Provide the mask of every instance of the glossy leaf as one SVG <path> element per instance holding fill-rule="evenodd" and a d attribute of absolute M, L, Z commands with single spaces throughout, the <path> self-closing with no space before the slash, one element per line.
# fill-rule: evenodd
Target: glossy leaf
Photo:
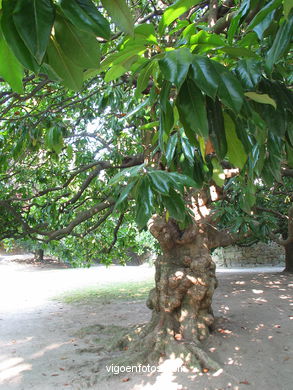
<path fill-rule="evenodd" d="M 240 60 L 237 65 L 236 70 L 236 72 L 245 88 L 251 89 L 255 87 L 258 83 L 260 81 L 261 75 L 261 70 L 260 63 L 257 61 L 253 59 L 248 59 L 246 60 Z"/>
<path fill-rule="evenodd" d="M 115 209 L 117 209 L 119 205 L 121 205 L 128 197 L 131 191 L 137 182 L 135 180 L 131 182 L 127 184 L 127 185 L 122 191 L 120 194 L 118 199 L 116 203 L 115 204 Z"/>
<path fill-rule="evenodd" d="M 234 38 L 236 33 L 239 28 L 239 26 L 241 18 L 243 18 L 249 10 L 250 4 L 250 0 L 244 0 L 241 4 L 241 5 L 238 12 L 237 13 L 232 19 L 228 30 L 228 40 L 229 44 L 232 44 Z"/>
<path fill-rule="evenodd" d="M 137 191 L 138 195 L 136 201 L 137 202 L 136 209 L 136 222 L 139 228 L 143 228 L 146 224 L 150 217 L 151 217 L 153 208 L 153 193 L 150 184 L 149 177 L 145 176 L 139 181 Z"/>
<path fill-rule="evenodd" d="M 178 142 L 178 134 L 176 133 L 172 135 L 169 138 L 166 148 L 165 156 L 167 161 L 167 164 L 170 165 L 172 161 L 175 154 L 176 147 Z"/>
<path fill-rule="evenodd" d="M 154 67 L 156 64 L 156 62 L 152 61 L 151 61 L 141 71 L 137 80 L 137 84 L 135 94 L 137 98 L 148 86 L 150 79 L 151 76 L 153 72 Z"/>
<path fill-rule="evenodd" d="M 132 178 L 137 176 L 144 166 L 144 164 L 142 164 L 140 165 L 128 168 L 126 168 L 122 170 L 111 178 L 111 180 L 107 183 L 110 185 L 115 185 L 119 183 L 119 182 L 131 177 Z"/>
<path fill-rule="evenodd" d="M 4 38 L 0 28 L 0 76 L 11 85 L 12 90 L 20 94 L 23 93 L 23 85 L 22 81 L 23 75 L 23 66 L 19 62 L 13 53 L 8 46 Z"/>
<path fill-rule="evenodd" d="M 190 130 L 194 133 L 194 137 L 197 134 L 207 138 L 208 134 L 208 124 L 204 97 L 201 92 L 192 80 L 189 79 L 185 81 L 180 89 L 176 102 L 179 114 L 179 118 L 185 129 Z M 189 141 L 194 144 L 193 140 Z"/>
<path fill-rule="evenodd" d="M 157 191 L 164 195 L 168 196 L 170 188 L 170 183 L 171 181 L 169 177 L 169 173 L 164 171 L 154 170 L 153 171 L 149 171 L 148 175 L 149 175 L 151 182 L 151 186 Z"/>
<path fill-rule="evenodd" d="M 149 23 L 144 23 L 135 27 L 134 34 L 134 41 L 138 41 L 136 40 L 140 37 L 143 37 L 146 43 L 147 42 L 157 44 L 156 32 L 153 24 Z"/>
<path fill-rule="evenodd" d="M 204 53 L 208 51 L 217 49 L 226 46 L 226 42 L 217 34 L 211 34 L 205 31 L 206 30 L 201 30 L 196 34 L 191 36 L 190 39 L 190 44 L 193 52 L 195 51 L 198 53 Z"/>
<path fill-rule="evenodd" d="M 259 103 L 265 104 L 269 104 L 273 106 L 275 108 L 277 107 L 276 104 L 275 100 L 271 98 L 268 94 L 261 94 L 254 92 L 246 92 L 245 95 L 246 96 L 252 100 L 253 100 Z"/>
<path fill-rule="evenodd" d="M 185 79 L 187 74 L 193 57 L 189 50 L 186 48 L 182 48 L 176 50 L 167 52 L 163 59 L 159 60 L 159 65 L 162 72 L 165 78 L 172 83 L 179 87 L 181 86 Z"/>
<path fill-rule="evenodd" d="M 240 58 L 242 57 L 247 58 L 253 58 L 258 56 L 252 51 L 246 48 L 242 47 L 232 47 L 228 46 L 220 49 L 219 50 L 230 55 L 231 57 Z"/>
<path fill-rule="evenodd" d="M 179 189 L 180 189 L 181 186 L 185 186 L 190 187 L 199 188 L 198 183 L 197 183 L 190 177 L 186 175 L 176 172 L 169 172 L 168 174 L 170 179 L 172 180 L 173 186 L 174 186 Z"/>
<path fill-rule="evenodd" d="M 85 69 L 86 68 L 97 68 L 99 64 L 100 54 L 99 43 L 93 35 L 78 29 L 71 23 L 66 19 L 61 16 L 57 17 L 54 25 L 55 33 L 55 37 L 63 52 L 75 65 Z"/>
<path fill-rule="evenodd" d="M 124 32 L 130 35 L 133 35 L 134 28 L 134 24 L 133 19 L 128 6 L 125 0 L 101 0 L 102 3 L 104 7 L 107 11 L 114 23 Z"/>
<path fill-rule="evenodd" d="M 273 67 L 273 66 L 277 61 L 286 51 L 289 45 L 292 38 L 293 32 L 293 17 L 286 21 L 284 22 L 279 29 L 276 35 L 272 46 L 270 49 L 267 53 L 266 60 L 266 65 L 269 71 L 271 71 Z"/>
<path fill-rule="evenodd" d="M 165 10 L 159 25 L 159 33 L 162 34 L 167 26 L 168 26 L 176 19 L 181 15 L 191 8 L 193 6 L 201 2 L 199 1 L 201 0 L 178 0 L 178 1 L 170 6 Z"/>
<path fill-rule="evenodd" d="M 21 38 L 32 55 L 40 65 L 42 61 L 47 48 L 55 16 L 55 9 L 51 0 L 17 0 L 16 6 L 13 12 L 13 20 L 17 30 Z"/>
<path fill-rule="evenodd" d="M 170 217 L 174 218 L 175 220 L 183 222 L 185 218 L 185 215 L 186 211 L 184 203 L 180 195 L 173 189 L 171 189 L 170 192 L 169 197 L 165 196 L 162 197 L 163 201 L 163 203 L 167 209 L 169 213 Z"/>
<path fill-rule="evenodd" d="M 256 26 L 263 21 L 265 17 L 282 4 L 282 0 L 273 0 L 268 3 L 268 4 L 261 8 L 261 9 L 256 15 L 250 23 L 247 28 L 249 30 L 253 29 Z"/>
<path fill-rule="evenodd" d="M 109 23 L 102 15 L 98 10 L 96 6 L 92 1 L 88 0 L 60 0 L 60 6 L 63 12 L 70 22 L 79 29 L 92 34 L 96 36 L 108 39 L 110 38 L 110 28 Z"/>
<path fill-rule="evenodd" d="M 269 27 L 273 21 L 274 19 L 276 10 L 273 10 L 265 17 L 261 23 L 260 23 L 255 27 L 253 29 L 256 33 L 260 41 L 262 39 L 265 32 Z"/>
<path fill-rule="evenodd" d="M 214 61 L 213 65 L 215 70 L 220 78 L 220 82 L 218 90 L 218 95 L 223 102 L 227 106 L 237 113 L 240 111 L 243 104 L 244 98 L 243 90 L 241 85 L 235 76 L 228 70 L 222 65 Z"/>
<path fill-rule="evenodd" d="M 83 73 L 82 69 L 78 67 L 69 60 L 65 55 L 61 48 L 58 44 L 55 39 L 51 39 L 48 46 L 47 53 L 47 57 L 46 61 L 63 81 L 64 85 L 70 89 L 74 90 L 78 90 L 81 88 L 83 81 Z"/>
<path fill-rule="evenodd" d="M 187 159 L 190 163 L 192 166 L 194 163 L 194 152 L 195 152 L 194 148 L 189 142 L 187 138 L 183 137 L 181 137 L 181 144 L 183 153 Z"/>
<path fill-rule="evenodd" d="M 243 146 L 237 135 L 234 121 L 233 121 L 229 115 L 225 114 L 224 117 L 225 129 L 227 144 L 227 156 L 230 162 L 236 167 L 242 169 L 247 159 L 247 155 Z"/>
<path fill-rule="evenodd" d="M 39 69 L 39 66 L 37 62 L 31 54 L 21 38 L 15 26 L 13 18 L 13 13 L 17 3 L 17 0 L 3 0 L 2 5 L 2 10 L 1 25 L 3 34 L 10 48 L 14 54 L 20 62 L 24 67 L 37 73 Z"/>
<path fill-rule="evenodd" d="M 219 158 L 222 159 L 226 156 L 227 150 L 227 144 L 225 130 L 223 114 L 221 104 L 217 98 L 214 102 L 211 98 L 207 98 L 207 104 L 206 102 L 209 128 L 209 136 Z"/>
<path fill-rule="evenodd" d="M 105 82 L 109 82 L 114 80 L 118 78 L 128 71 L 133 63 L 137 58 L 137 55 L 134 55 L 122 63 L 117 64 L 112 66 L 106 73 L 104 78 Z"/>
<path fill-rule="evenodd" d="M 220 83 L 220 79 L 217 73 L 214 68 L 212 61 L 208 58 L 203 56 L 194 55 L 192 61 L 190 69 L 190 76 L 197 86 L 210 97 L 214 98 L 218 89 Z"/>

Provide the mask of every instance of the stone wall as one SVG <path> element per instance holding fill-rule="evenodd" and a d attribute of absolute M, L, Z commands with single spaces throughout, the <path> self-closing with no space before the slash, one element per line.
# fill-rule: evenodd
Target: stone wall
<path fill-rule="evenodd" d="M 274 241 L 267 244 L 260 242 L 249 247 L 230 246 L 225 248 L 218 248 L 214 251 L 212 255 L 215 262 L 218 267 L 241 267 L 268 266 L 284 266 L 285 254 L 284 248 L 278 245 Z"/>

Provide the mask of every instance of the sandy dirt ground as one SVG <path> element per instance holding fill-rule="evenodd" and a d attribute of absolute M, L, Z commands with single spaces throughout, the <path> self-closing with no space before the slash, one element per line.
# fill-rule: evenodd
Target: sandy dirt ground
<path fill-rule="evenodd" d="M 132 373 L 125 372 L 119 375 L 114 374 L 114 359 L 117 355 L 107 352 L 105 345 L 113 329 L 118 331 L 124 327 L 149 321 L 150 313 L 143 301 L 129 301 L 122 303 L 109 300 L 92 304 L 67 304 L 51 299 L 58 294 L 77 288 L 105 283 L 149 279 L 153 274 L 153 269 L 146 266 L 134 267 L 95 267 L 91 269 L 63 269 L 57 266 L 36 266 L 13 262 L 11 257 L 0 257 L 0 390 L 81 390 L 85 389 L 100 390 L 227 390 L 293 390 L 293 276 L 282 274 L 279 269 L 262 269 L 218 270 L 219 286 L 214 297 L 214 312 L 216 316 L 216 329 L 203 347 L 223 368 L 215 373 L 174 372 L 178 360 L 170 360 L 151 373 L 149 367 L 135 367 Z M 110 372 L 107 379 L 101 379 L 108 368 Z"/>

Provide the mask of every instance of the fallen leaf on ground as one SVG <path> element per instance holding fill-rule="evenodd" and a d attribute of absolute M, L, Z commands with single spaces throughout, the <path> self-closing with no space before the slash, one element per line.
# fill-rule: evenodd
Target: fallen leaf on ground
<path fill-rule="evenodd" d="M 250 384 L 247 380 L 246 380 L 242 381 L 240 381 L 239 384 L 251 385 Z"/>

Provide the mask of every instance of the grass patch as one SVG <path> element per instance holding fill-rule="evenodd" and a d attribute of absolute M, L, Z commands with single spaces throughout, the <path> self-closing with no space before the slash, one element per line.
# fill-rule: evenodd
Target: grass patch
<path fill-rule="evenodd" d="M 127 301 L 132 300 L 143 300 L 147 298 L 150 289 L 154 288 L 154 279 L 144 281 L 136 282 L 131 282 L 115 283 L 107 285 L 100 285 L 76 290 L 63 294 L 55 298 L 58 300 L 69 304 L 76 303 L 91 303 L 94 301 L 98 301 L 104 303 L 110 303 L 113 299 L 114 301 L 121 300 Z"/>

